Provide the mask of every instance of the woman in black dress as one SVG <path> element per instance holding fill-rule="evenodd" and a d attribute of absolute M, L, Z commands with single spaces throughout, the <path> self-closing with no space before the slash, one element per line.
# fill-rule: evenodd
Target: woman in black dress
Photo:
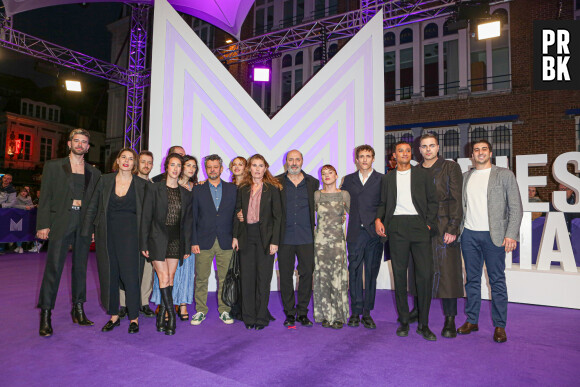
<path fill-rule="evenodd" d="M 146 182 L 133 174 L 137 171 L 137 155 L 135 151 L 129 148 L 124 148 L 119 153 L 113 165 L 113 173 L 102 175 L 88 206 L 83 223 L 83 235 L 88 236 L 94 227 L 101 295 L 101 302 L 108 312 L 110 319 L 101 330 L 107 332 L 120 325 L 119 310 L 119 287 L 125 288 L 129 320 L 130 319 L 129 333 L 135 333 L 139 331 L 138 320 L 140 304 L 140 282 L 144 261 L 141 255 L 139 245 L 139 228 L 143 206 L 144 194 Z"/>
<path fill-rule="evenodd" d="M 263 156 L 256 154 L 247 161 L 250 168 L 246 168 L 245 173 L 237 193 L 236 213 L 242 209 L 243 222 L 236 216 L 234 220 L 233 239 L 232 247 L 240 252 L 240 266 L 242 297 L 242 316 L 247 329 L 262 330 L 269 322 L 268 305 L 274 260 L 280 240 L 281 224 L 281 204 L 280 191 L 283 187 L 278 180 L 274 178 L 268 170 L 269 166 Z"/>
<path fill-rule="evenodd" d="M 175 335 L 176 317 L 172 295 L 173 287 L 173 282 L 178 265 L 183 263 L 183 259 L 187 259 L 190 255 L 191 211 L 191 192 L 179 185 L 178 181 L 183 163 L 183 156 L 173 153 L 167 156 L 165 163 L 165 179 L 157 183 L 147 185 L 146 189 L 142 222 L 141 243 L 142 253 L 153 265 L 158 277 L 161 296 L 161 303 L 157 318 L 157 330 L 168 335 Z M 166 311 L 169 317 L 165 320 Z"/>

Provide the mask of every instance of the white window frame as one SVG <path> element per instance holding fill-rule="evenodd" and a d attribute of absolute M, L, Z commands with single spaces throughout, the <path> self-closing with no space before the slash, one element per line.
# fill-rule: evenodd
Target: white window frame
<path fill-rule="evenodd" d="M 395 51 L 395 101 L 388 101 L 391 103 L 397 101 L 401 101 L 400 69 L 401 69 L 400 63 L 401 57 L 400 51 L 406 49 L 413 48 L 417 39 L 417 31 L 416 24 L 410 24 L 412 25 L 407 25 L 390 29 L 383 31 L 383 36 L 389 32 L 393 32 L 395 35 L 395 45 L 387 47 L 383 47 L 383 59 L 385 53 Z M 413 41 L 409 43 L 400 44 L 400 33 L 407 28 L 413 29 Z M 415 74 L 416 59 L 415 50 L 413 50 L 413 73 Z M 415 80 L 413 83 L 413 90 L 415 87 Z"/>
<path fill-rule="evenodd" d="M 254 35 L 259 35 L 270 32 L 276 29 L 276 21 L 282 20 L 283 16 L 276 16 L 277 12 L 283 15 L 283 7 L 276 7 L 273 0 L 264 0 L 264 4 L 258 6 L 257 3 L 254 3 L 254 26 L 253 24 Z M 256 22 L 258 18 L 257 14 L 260 10 L 264 10 L 264 22 L 265 30 L 258 32 L 257 29 Z M 273 14 L 272 25 L 268 29 L 267 20 L 268 10 L 269 6 L 273 8 Z"/>

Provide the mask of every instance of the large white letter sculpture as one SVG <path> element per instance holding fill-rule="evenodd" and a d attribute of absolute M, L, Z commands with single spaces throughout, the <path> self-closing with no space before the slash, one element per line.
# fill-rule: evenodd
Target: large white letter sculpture
<path fill-rule="evenodd" d="M 202 157 L 212 153 L 219 153 L 226 162 L 238 155 L 247 157 L 258 152 L 268 160 L 272 174 L 282 172 L 285 152 L 296 147 L 304 153 L 304 170 L 316 176 L 320 167 L 326 163 L 334 164 L 340 176 L 355 170 L 353 152 L 355 146 L 366 143 L 374 146 L 376 151 L 375 169 L 384 170 L 384 107 L 382 11 L 378 14 L 334 56 L 332 60 L 323 68 L 271 120 L 261 109 L 182 19 L 165 0 L 156 0 L 154 16 L 149 147 L 157 160 L 162 160 L 167 149 L 174 144 L 183 145 L 187 153 Z M 223 179 L 229 178 L 229 172 L 224 172 Z"/>

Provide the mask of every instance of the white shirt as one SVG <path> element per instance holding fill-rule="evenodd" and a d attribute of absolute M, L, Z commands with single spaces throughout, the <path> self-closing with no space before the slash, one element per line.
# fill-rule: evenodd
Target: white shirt
<path fill-rule="evenodd" d="M 411 169 L 407 169 L 409 170 L 403 171 L 396 170 L 397 195 L 396 206 L 394 213 L 394 215 L 418 215 L 418 212 L 416 210 L 412 201 L 411 190 Z"/>
<path fill-rule="evenodd" d="M 473 231 L 489 231 L 488 209 L 487 202 L 487 190 L 491 169 L 491 168 L 480 170 L 473 170 L 466 187 L 467 208 L 464 227 Z"/>
<path fill-rule="evenodd" d="M 364 186 L 366 182 L 367 182 L 374 170 L 372 168 L 368 175 L 366 179 L 365 180 L 361 172 L 359 171 L 358 175 L 362 185 Z"/>

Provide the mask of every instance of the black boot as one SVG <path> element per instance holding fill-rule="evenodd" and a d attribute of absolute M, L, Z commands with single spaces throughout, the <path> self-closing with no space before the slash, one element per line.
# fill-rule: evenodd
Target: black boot
<path fill-rule="evenodd" d="M 44 337 L 48 337 L 52 335 L 53 331 L 51 324 L 51 310 L 49 309 L 41 309 L 39 335 Z"/>
<path fill-rule="evenodd" d="M 83 303 L 74 303 L 71 311 L 71 315 L 73 322 L 81 326 L 90 326 L 94 325 L 94 322 L 90 321 L 85 314 L 83 306 Z"/>
<path fill-rule="evenodd" d="M 160 304 L 158 308 L 158 312 L 156 318 L 156 328 L 158 332 L 165 332 L 166 328 L 166 326 L 165 315 L 167 310 L 164 303 L 163 298 L 162 298 Z"/>
<path fill-rule="evenodd" d="M 176 313 L 173 307 L 172 286 L 164 288 L 161 289 L 160 288 L 163 302 L 167 310 L 168 318 L 165 333 L 167 335 L 174 335 L 176 327 Z"/>
<path fill-rule="evenodd" d="M 445 321 L 444 326 L 441 333 L 442 336 L 448 338 L 455 338 L 457 335 L 456 327 L 455 322 L 455 316 L 445 316 Z"/>

